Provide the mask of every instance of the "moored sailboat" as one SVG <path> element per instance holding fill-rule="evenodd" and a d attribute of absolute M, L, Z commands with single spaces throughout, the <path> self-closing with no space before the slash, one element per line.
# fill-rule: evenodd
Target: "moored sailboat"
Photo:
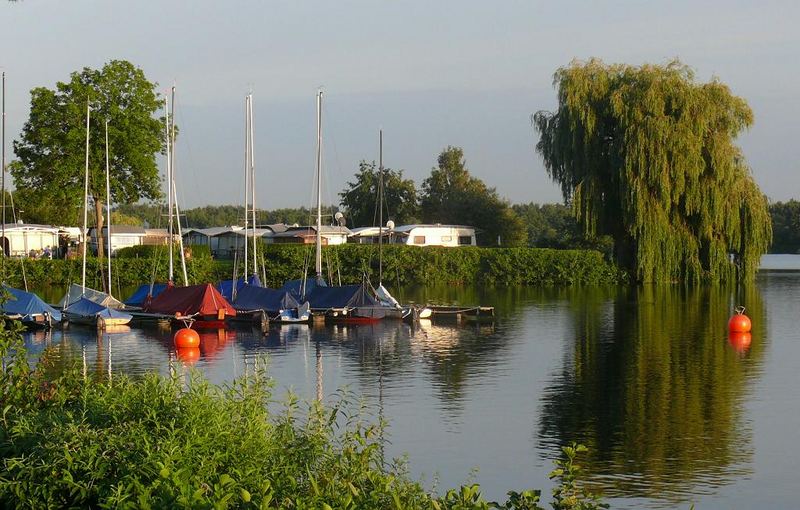
<path fill-rule="evenodd" d="M 89 176 L 89 137 L 90 107 L 87 100 L 86 121 L 85 190 L 84 197 L 84 212 L 82 258 L 82 281 L 80 298 L 74 300 L 69 291 L 62 300 L 63 306 L 63 314 L 70 322 L 79 324 L 90 325 L 100 328 L 112 325 L 116 326 L 128 324 L 133 319 L 131 315 L 108 305 L 112 303 L 119 304 L 119 308 L 125 307 L 111 296 L 111 285 L 112 279 L 111 268 L 110 201 L 110 177 L 108 135 L 108 120 L 105 124 L 106 187 L 107 196 L 108 236 L 108 294 L 86 288 L 86 252 L 88 241 L 87 226 Z M 87 291 L 91 291 L 92 298 L 86 297 Z M 76 286 L 72 285 L 69 290 Z"/>

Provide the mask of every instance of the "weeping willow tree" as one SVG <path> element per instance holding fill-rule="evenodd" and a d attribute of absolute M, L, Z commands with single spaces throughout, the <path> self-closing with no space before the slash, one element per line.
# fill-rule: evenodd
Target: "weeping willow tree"
<path fill-rule="evenodd" d="M 733 142 L 738 134 L 753 123 L 753 114 L 746 101 L 732 94 L 727 86 L 716 80 L 698 84 L 691 69 L 677 61 L 661 66 L 607 65 L 595 58 L 586 62 L 574 61 L 554 74 L 554 85 L 558 91 L 558 109 L 554 112 L 539 111 L 532 118 L 540 137 L 537 147 L 550 177 L 560 184 L 565 200 L 572 203 L 575 213 L 587 235 L 609 234 L 613 237 L 616 262 L 630 270 L 640 281 L 719 280 L 734 277 L 752 279 L 771 241 L 772 232 L 767 200 L 755 183 L 740 148 Z"/>

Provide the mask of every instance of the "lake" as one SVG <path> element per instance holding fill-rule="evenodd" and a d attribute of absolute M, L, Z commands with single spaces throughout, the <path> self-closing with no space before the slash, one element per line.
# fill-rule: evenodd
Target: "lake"
<path fill-rule="evenodd" d="M 427 487 L 447 488 L 478 481 L 489 499 L 501 499 L 509 489 L 542 488 L 547 496 L 552 485 L 547 477 L 560 446 L 577 440 L 591 449 L 581 463 L 591 486 L 600 489 L 614 508 L 710 508 L 795 507 L 797 432 L 800 428 L 799 326 L 794 322 L 800 308 L 800 256 L 766 256 L 756 282 L 749 285 L 532 288 L 454 288 L 403 289 L 399 297 L 405 300 L 495 305 L 498 317 L 494 324 L 421 323 L 417 326 L 392 322 L 355 326 L 272 326 L 266 334 L 248 329 L 202 333 L 200 359 L 193 365 L 218 384 L 243 374 L 265 354 L 280 397 L 290 390 L 308 400 L 320 395 L 330 403 L 343 388 L 361 397 L 390 424 L 385 452 L 393 457 L 407 454 L 411 473 Z M 152 371 L 168 374 L 171 366 L 184 369 L 171 342 L 171 332 L 154 328 L 104 334 L 74 327 L 49 333 L 28 333 L 25 340 L 34 355 L 51 345 L 62 360 L 76 360 L 103 377 Z M 734 306 L 742 304 L 753 322 L 752 339 L 729 337 L 726 323 Z"/>

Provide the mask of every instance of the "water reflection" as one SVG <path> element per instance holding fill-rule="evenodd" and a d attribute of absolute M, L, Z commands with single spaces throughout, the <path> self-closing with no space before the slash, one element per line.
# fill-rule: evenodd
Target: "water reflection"
<path fill-rule="evenodd" d="M 563 362 L 544 392 L 537 434 L 545 455 L 551 458 L 559 446 L 573 440 L 589 445 L 590 457 L 584 461 L 587 469 L 609 494 L 630 497 L 663 498 L 672 504 L 749 474 L 753 450 L 751 434 L 742 416 L 742 403 L 756 374 L 752 360 L 763 356 L 767 325 L 763 301 L 755 286 L 736 289 L 721 287 L 686 288 L 673 286 L 646 286 L 623 290 L 612 299 L 586 292 L 571 303 L 574 327 L 565 349 Z M 745 303 L 754 326 L 750 343 L 735 338 L 731 346 L 725 328 L 733 303 Z"/>
<path fill-rule="evenodd" d="M 649 507 L 682 503 L 689 497 L 708 492 L 735 494 L 723 486 L 754 471 L 754 441 L 744 404 L 753 386 L 763 386 L 760 375 L 770 330 L 796 331 L 788 319 L 768 314 L 756 288 L 674 287 L 604 287 L 467 289 L 448 287 L 437 290 L 405 289 L 403 301 L 496 305 L 498 321 L 494 324 L 460 324 L 423 321 L 416 325 L 395 322 L 355 325 L 286 325 L 267 329 L 202 330 L 200 348 L 189 353 L 174 349 L 172 329 L 151 327 L 104 334 L 80 327 L 25 334 L 34 360 L 48 347 L 53 370 L 71 364 L 104 378 L 155 372 L 185 376 L 189 365 L 203 372 L 211 382 L 222 383 L 249 372 L 267 355 L 278 401 L 289 388 L 303 399 L 329 400 L 343 386 L 362 397 L 390 422 L 388 455 L 410 454 L 413 476 L 439 476 L 443 488 L 467 482 L 471 467 L 480 466 L 479 480 L 488 498 L 501 499 L 507 491 L 530 487 L 547 487 L 551 461 L 560 445 L 579 440 L 591 448 L 583 464 L 591 479 L 616 499 L 613 506 Z M 765 296 L 773 295 L 769 310 L 774 310 L 777 302 L 794 311 L 800 276 L 768 279 Z M 749 339 L 729 336 L 726 327 L 730 311 L 735 304 L 745 305 L 755 327 Z M 786 342 L 783 358 L 790 359 L 800 343 Z M 771 402 L 763 406 L 780 415 Z M 700 507 L 714 508 L 707 498 Z M 783 400 L 796 406 L 796 396 Z"/>

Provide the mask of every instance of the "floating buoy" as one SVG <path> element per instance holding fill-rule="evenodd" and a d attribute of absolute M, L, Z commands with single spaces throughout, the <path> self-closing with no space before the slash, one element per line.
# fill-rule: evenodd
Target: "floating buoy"
<path fill-rule="evenodd" d="M 175 334 L 173 339 L 176 347 L 179 348 L 198 348 L 200 344 L 200 339 L 199 335 L 195 330 L 188 328 L 180 328 Z"/>
<path fill-rule="evenodd" d="M 744 314 L 745 308 L 746 307 L 740 306 L 735 309 L 736 313 L 729 319 L 728 327 L 730 332 L 750 332 L 751 328 L 751 321 L 749 317 Z"/>
<path fill-rule="evenodd" d="M 752 336 L 750 332 L 737 332 L 731 331 L 728 338 L 729 343 L 737 352 L 742 353 L 748 350 L 750 346 L 752 340 Z"/>
<path fill-rule="evenodd" d="M 191 364 L 195 363 L 200 359 L 201 353 L 199 347 L 185 347 L 181 348 L 177 348 L 176 351 L 177 358 L 184 363 Z"/>

